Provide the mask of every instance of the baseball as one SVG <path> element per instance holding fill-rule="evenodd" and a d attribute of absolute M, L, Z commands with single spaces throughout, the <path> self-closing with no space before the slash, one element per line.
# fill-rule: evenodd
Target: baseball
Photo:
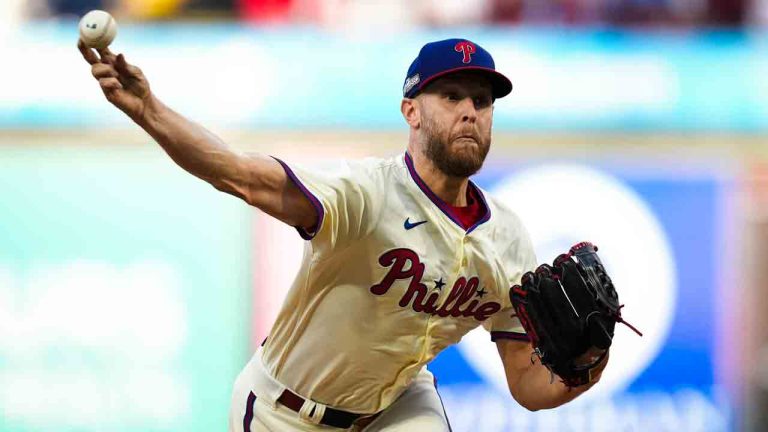
<path fill-rule="evenodd" d="M 79 22 L 79 33 L 80 37 L 86 45 L 91 48 L 101 49 L 105 48 L 111 44 L 115 37 L 117 32 L 117 25 L 115 20 L 108 12 L 100 10 L 92 10 L 84 15 Z"/>

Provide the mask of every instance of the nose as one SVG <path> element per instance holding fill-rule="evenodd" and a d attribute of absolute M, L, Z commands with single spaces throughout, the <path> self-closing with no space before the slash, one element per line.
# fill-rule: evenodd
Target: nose
<path fill-rule="evenodd" d="M 471 97 L 467 97 L 463 99 L 459 105 L 462 118 L 462 122 L 475 123 L 477 119 L 477 111 L 473 101 Z"/>

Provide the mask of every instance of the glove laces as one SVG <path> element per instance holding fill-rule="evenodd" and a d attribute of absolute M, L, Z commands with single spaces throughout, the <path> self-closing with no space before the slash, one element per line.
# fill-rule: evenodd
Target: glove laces
<path fill-rule="evenodd" d="M 618 307 L 618 308 L 616 312 L 612 317 L 615 321 L 621 323 L 625 325 L 635 332 L 637 334 L 642 337 L 643 335 L 640 331 L 631 324 L 624 320 L 621 315 L 621 310 L 624 306 L 623 304 Z"/>

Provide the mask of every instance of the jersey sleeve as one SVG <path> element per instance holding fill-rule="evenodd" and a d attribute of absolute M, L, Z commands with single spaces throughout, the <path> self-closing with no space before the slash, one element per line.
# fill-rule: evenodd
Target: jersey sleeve
<path fill-rule="evenodd" d="M 353 165 L 346 162 L 339 166 L 335 165 L 322 171 L 309 169 L 295 164 L 289 165 L 281 160 L 276 159 L 282 166 L 289 178 L 313 204 L 317 213 L 317 219 L 314 227 L 308 231 L 300 227 L 295 227 L 302 238 L 310 241 L 319 249 L 333 249 L 350 241 L 361 237 L 373 225 L 378 202 L 375 198 L 378 192 L 375 179 L 372 171 L 359 164 Z"/>
<path fill-rule="evenodd" d="M 502 339 L 506 339 L 522 341 L 529 341 L 529 338 L 519 320 L 513 307 L 510 305 L 495 314 L 490 320 L 486 321 L 489 325 L 483 324 L 491 335 L 491 340 L 495 342 Z"/>
<path fill-rule="evenodd" d="M 511 263 L 510 268 L 515 269 L 509 274 L 505 291 L 520 282 L 522 275 L 526 272 L 535 270 L 537 263 L 532 243 L 529 235 L 518 219 L 517 224 L 517 241 L 512 242 L 512 246 L 507 251 L 506 259 Z M 503 299 L 502 309 L 482 324 L 489 331 L 493 342 L 503 339 L 526 341 L 530 340 L 523 327 L 507 294 Z"/>

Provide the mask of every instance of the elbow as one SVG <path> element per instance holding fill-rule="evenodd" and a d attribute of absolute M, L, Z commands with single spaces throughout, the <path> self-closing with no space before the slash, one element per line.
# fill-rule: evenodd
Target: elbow
<path fill-rule="evenodd" d="M 522 407 L 531 412 L 535 412 L 547 408 L 543 406 L 535 400 L 531 398 L 527 398 L 517 394 L 511 387 L 510 389 L 510 393 L 513 399 Z"/>
<path fill-rule="evenodd" d="M 208 178 L 203 180 L 205 180 L 218 191 L 223 192 L 230 194 L 235 194 L 235 190 L 230 183 L 218 178 Z"/>
<path fill-rule="evenodd" d="M 510 393 L 515 401 L 522 407 L 528 411 L 533 412 L 556 408 L 563 404 L 558 401 L 539 397 L 541 395 L 517 394 L 510 388 Z"/>
<path fill-rule="evenodd" d="M 535 412 L 543 409 L 552 408 L 550 407 L 544 406 L 539 403 L 533 401 L 522 399 L 515 398 L 518 404 L 527 410 L 531 412 Z M 514 394 L 513 397 L 514 399 Z"/>
<path fill-rule="evenodd" d="M 241 199 L 250 205 L 254 205 L 254 191 L 262 185 L 254 183 L 254 174 L 245 161 L 241 158 L 229 159 L 222 159 L 222 163 L 199 177 L 206 181 L 217 190 Z"/>
<path fill-rule="evenodd" d="M 251 205 L 254 205 L 253 200 L 248 192 L 246 188 L 240 186 L 230 181 L 225 180 L 221 179 L 205 179 L 210 184 L 217 190 L 228 194 L 241 199 L 242 200 Z"/>
<path fill-rule="evenodd" d="M 553 409 L 563 404 L 547 404 L 540 401 L 534 401 L 518 400 L 516 399 L 519 405 L 531 412 L 534 412 L 542 410 Z"/>
<path fill-rule="evenodd" d="M 527 410 L 531 412 L 536 412 L 543 408 L 541 408 L 532 404 L 526 403 L 520 403 L 521 406 Z"/>
<path fill-rule="evenodd" d="M 513 397 L 518 404 L 527 410 L 533 412 L 557 408 L 565 404 L 574 399 L 589 389 L 590 386 L 583 386 L 576 388 L 569 388 L 557 393 L 550 396 L 544 397 L 540 394 L 517 396 L 512 392 Z"/>

